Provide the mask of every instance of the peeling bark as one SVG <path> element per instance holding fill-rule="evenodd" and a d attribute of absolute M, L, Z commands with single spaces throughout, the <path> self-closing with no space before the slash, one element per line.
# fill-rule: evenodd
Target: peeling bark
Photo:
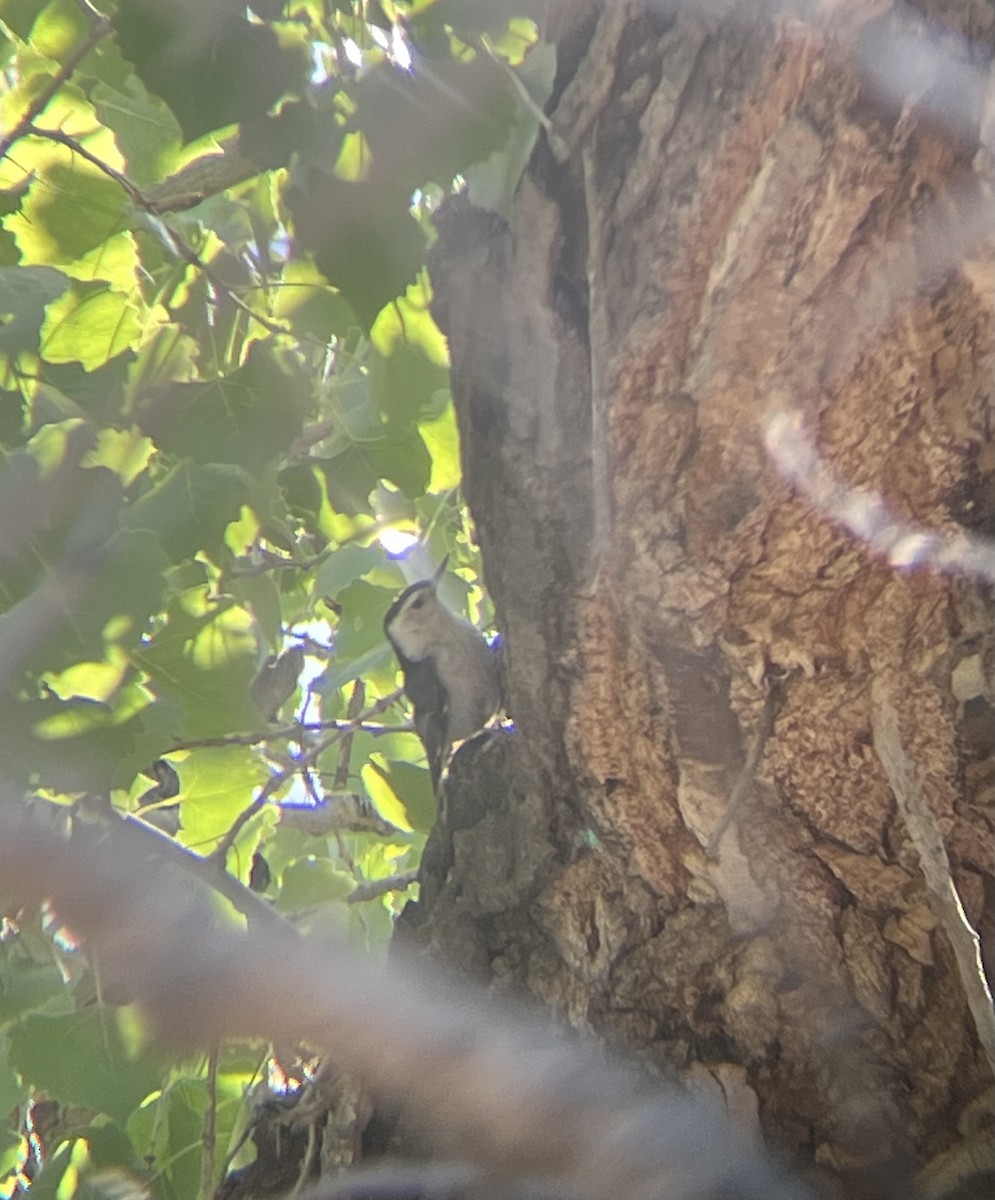
<path fill-rule="evenodd" d="M 950 860 L 952 879 L 993 966 L 993 648 L 990 586 L 951 572 L 895 569 L 790 483 L 766 451 L 770 421 L 787 416 L 806 430 L 823 462 L 850 486 L 879 492 L 896 517 L 935 531 L 995 533 L 990 185 L 970 102 L 958 103 L 959 124 L 937 118 L 927 87 L 884 100 L 859 65 L 895 35 L 922 37 L 911 11 L 852 3 L 807 5 L 804 14 L 620 3 L 561 3 L 549 20 L 561 53 L 550 113 L 555 137 L 536 147 L 509 224 L 458 201 L 442 213 L 433 266 L 437 316 L 450 341 L 466 481 L 497 613 L 509 647 L 511 704 L 519 734 L 458 767 L 484 816 L 433 836 L 422 903 L 408 917 L 411 936 L 537 997 L 579 1028 L 638 1049 L 655 1068 L 724 1094 L 733 1115 L 757 1113 L 769 1141 L 857 1193 L 897 1189 L 911 1171 L 931 1197 L 995 1169 L 990 1150 L 992 1080 L 948 942 L 871 731 L 876 702 L 887 702 Z M 987 72 L 995 34 L 995 9 L 970 0 L 916 6 L 971 40 L 969 56 Z"/>

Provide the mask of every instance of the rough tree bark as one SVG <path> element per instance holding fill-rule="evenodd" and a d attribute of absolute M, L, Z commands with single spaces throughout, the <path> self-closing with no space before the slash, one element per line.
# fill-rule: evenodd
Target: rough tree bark
<path fill-rule="evenodd" d="M 797 8 L 563 0 L 549 17 L 559 56 L 547 137 L 540 138 L 508 223 L 459 202 L 442 213 L 433 269 L 437 316 L 450 341 L 469 502 L 479 531 L 488 583 L 509 648 L 511 705 L 519 735 L 455 762 L 450 822 L 429 844 L 422 901 L 406 920 L 411 937 L 456 959 L 470 972 L 530 992 L 578 1028 L 637 1049 L 654 1068 L 723 1095 L 735 1118 L 851 1194 L 897 1192 L 915 1171 L 924 1196 L 942 1196 L 993 1171 L 990 1070 L 945 931 L 875 739 L 889 714 L 941 833 L 966 913 L 992 952 L 992 610 L 988 586 L 954 572 L 898 569 L 857 538 L 779 470 L 765 444 L 773 429 L 804 427 L 825 464 L 850 486 L 880 491 L 894 515 L 937 531 L 992 531 L 993 322 L 990 249 L 977 218 L 990 199 L 970 86 L 956 87 L 954 125 L 930 117 L 931 92 L 918 68 L 887 100 L 865 73 L 900 36 L 926 44 L 919 16 L 932 14 L 971 71 L 991 60 L 995 10 L 982 0 L 927 0 L 912 7 L 817 2 Z"/>

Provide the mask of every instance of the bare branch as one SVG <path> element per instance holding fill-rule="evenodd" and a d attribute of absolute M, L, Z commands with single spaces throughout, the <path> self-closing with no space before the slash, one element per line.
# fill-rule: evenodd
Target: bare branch
<path fill-rule="evenodd" d="M 336 730 L 310 747 L 289 766 L 283 770 L 275 773 L 268 779 L 250 805 L 239 814 L 211 856 L 223 863 L 243 826 L 268 803 L 269 799 L 299 771 L 304 767 L 313 764 L 322 753 L 350 733 L 355 731 L 365 721 L 386 711 L 402 697 L 403 689 L 399 688 L 378 700 L 355 718 L 338 723 Z"/>
<path fill-rule="evenodd" d="M 355 726 L 345 732 L 341 742 L 339 762 L 337 766 L 333 780 L 333 788 L 337 790 L 344 790 L 348 784 L 352 746 L 355 733 Z M 354 683 L 347 709 L 346 715 L 348 722 L 354 722 L 361 714 L 365 698 L 365 685 L 361 679 L 357 679 Z"/>
<path fill-rule="evenodd" d="M 218 860 L 196 854 L 153 825 L 134 815 L 121 816 L 108 807 L 97 810 L 87 807 L 88 814 L 98 816 L 102 824 L 121 829 L 117 836 L 137 861 L 157 860 L 193 876 L 221 895 L 249 920 L 283 927 L 286 931 L 292 928 L 267 902 L 232 876 Z M 60 808 L 42 801 L 35 801 L 36 806 L 44 804 L 53 809 Z"/>
<path fill-rule="evenodd" d="M 418 881 L 418 872 L 412 871 L 379 879 L 366 881 L 358 885 L 346 898 L 347 903 L 354 904 L 374 899 L 391 892 L 407 890 Z"/>

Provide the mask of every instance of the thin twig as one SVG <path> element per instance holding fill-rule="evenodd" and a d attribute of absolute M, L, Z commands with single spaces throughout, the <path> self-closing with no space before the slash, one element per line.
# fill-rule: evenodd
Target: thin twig
<path fill-rule="evenodd" d="M 339 761 L 333 780 L 333 788 L 337 791 L 343 791 L 348 784 L 351 752 L 356 730 L 354 728 L 347 731 L 341 742 Z M 353 721 L 361 714 L 365 699 L 365 685 L 361 679 L 357 679 L 354 683 L 346 714 L 348 720 Z"/>
<path fill-rule="evenodd" d="M 166 222 L 154 203 L 126 176 L 89 151 L 76 139 L 60 130 L 39 129 L 29 121 L 19 136 L 29 132 L 35 136 L 63 145 L 89 162 L 123 188 L 137 207 L 153 217 L 178 257 L 201 272 L 213 288 L 225 295 L 234 306 L 273 335 L 290 333 L 289 327 L 266 316 L 245 303 L 234 290 L 222 281 L 202 257 Z"/>
<path fill-rule="evenodd" d="M 333 789 L 337 792 L 344 791 L 348 782 L 351 753 L 355 730 L 348 730 L 342 738 L 338 762 L 333 779 Z M 357 887 L 361 887 L 364 881 L 362 873 L 354 858 L 349 852 L 344 839 L 342 830 L 336 826 L 332 831 L 336 842 L 338 857 L 357 881 Z M 360 715 L 365 698 L 365 685 L 361 679 L 357 679 L 353 687 L 346 713 L 347 719 L 354 719 Z"/>
<path fill-rule="evenodd" d="M 272 795 L 288 782 L 304 766 L 312 764 L 325 751 L 349 733 L 356 730 L 368 718 L 381 715 L 403 696 L 403 688 L 399 688 L 381 698 L 353 720 L 343 722 L 328 736 L 318 741 L 295 760 L 293 764 L 269 777 L 251 803 L 237 816 L 210 857 L 224 864 L 240 830 L 268 803 Z"/>
<path fill-rule="evenodd" d="M 80 7 L 87 17 L 90 27 L 88 35 L 70 54 L 63 65 L 46 86 L 29 105 L 22 117 L 5 137 L 0 138 L 0 161 L 6 156 L 12 146 L 30 130 L 34 122 L 69 79 L 76 68 L 113 29 L 107 17 L 93 9 L 91 5 L 81 3 Z"/>
<path fill-rule="evenodd" d="M 291 559 L 259 547 L 260 561 L 243 564 L 237 562 L 225 572 L 229 578 L 257 576 L 276 569 L 293 569 L 305 571 L 312 571 L 322 564 L 329 555 L 324 553 L 303 559 Z"/>
<path fill-rule="evenodd" d="M 326 731 L 336 731 L 345 733 L 356 731 L 368 733 L 374 737 L 414 732 L 414 727 L 410 722 L 402 724 L 389 724 L 361 721 L 357 724 L 348 720 L 332 719 L 319 722 L 296 722 L 280 727 L 263 731 L 225 735 L 200 739 L 192 739 L 175 742 L 164 754 L 168 755 L 183 750 L 229 746 L 251 746 L 270 741 L 289 740 L 299 740 L 303 734 Z"/>
<path fill-rule="evenodd" d="M 354 904 L 377 898 L 390 892 L 404 891 L 418 882 L 418 871 L 411 871 L 379 879 L 365 881 L 359 884 L 346 898 L 347 904 Z"/>
<path fill-rule="evenodd" d="M 569 155 L 569 149 L 557 131 L 551 119 L 535 101 L 525 86 L 521 77 L 502 56 L 494 51 L 486 38 L 478 37 L 471 37 L 467 40 L 480 52 L 485 53 L 509 81 L 519 102 L 545 132 L 551 148 L 558 161 L 565 162 Z"/>
<path fill-rule="evenodd" d="M 87 149 L 79 140 L 58 129 L 47 129 L 31 124 L 25 133 L 63 146 L 90 163 L 124 189 L 136 205 L 144 207 L 144 197 L 140 189 L 126 176 Z"/>

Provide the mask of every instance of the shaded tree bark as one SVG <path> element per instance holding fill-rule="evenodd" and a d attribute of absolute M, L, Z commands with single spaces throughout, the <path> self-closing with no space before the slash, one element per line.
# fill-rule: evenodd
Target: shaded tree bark
<path fill-rule="evenodd" d="M 426 857 L 423 899 L 405 921 L 411 938 L 459 960 L 470 972 L 529 992 L 578 1028 L 637 1049 L 653 1068 L 723 1097 L 735 1119 L 854 1194 L 902 1191 L 913 1172 L 924 1196 L 943 1196 L 992 1172 L 991 1070 L 912 837 L 874 739 L 884 714 L 896 713 L 898 737 L 945 842 L 954 883 L 992 962 L 993 695 L 990 587 L 955 571 L 901 570 L 852 534 L 807 491 L 800 429 L 846 485 L 880 492 L 895 517 L 935 531 L 992 533 L 993 324 L 988 160 L 978 153 L 981 91 L 966 84 L 943 113 L 918 68 L 885 96 L 876 69 L 894 46 L 931 45 L 911 9 L 813 4 L 791 14 L 770 7 L 573 3 L 554 5 L 549 30 L 559 52 L 548 136 L 535 149 L 509 224 L 460 200 L 443 211 L 433 266 L 437 318 L 449 337 L 468 493 L 509 658 L 511 705 L 519 735 L 456 757 L 449 829 L 437 829 Z M 968 84 L 991 60 L 995 10 L 980 0 L 917 4 L 962 56 Z M 867 496 L 841 493 L 855 513 Z"/>

